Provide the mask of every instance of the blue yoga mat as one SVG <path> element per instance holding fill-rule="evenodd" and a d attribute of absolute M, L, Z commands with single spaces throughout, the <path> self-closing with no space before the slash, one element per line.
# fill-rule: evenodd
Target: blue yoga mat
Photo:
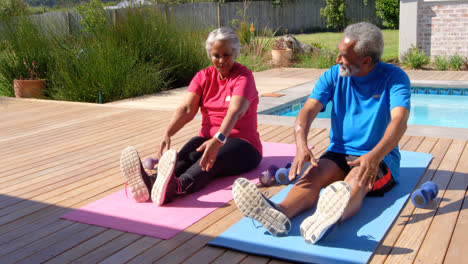
<path fill-rule="evenodd" d="M 225 247 L 253 254 L 262 255 L 296 262 L 315 263 L 367 263 L 374 251 L 401 210 L 412 190 L 424 172 L 432 158 L 431 154 L 401 151 L 401 172 L 398 184 L 383 197 L 366 197 L 360 211 L 350 219 L 337 226 L 333 231 L 314 245 L 307 244 L 300 234 L 299 227 L 303 220 L 313 213 L 314 208 L 297 216 L 292 221 L 292 228 L 287 237 L 275 237 L 269 234 L 259 223 L 248 218 L 244 218 L 207 244 Z M 283 200 L 290 189 L 291 184 L 273 197 L 272 201 L 279 203 Z"/>

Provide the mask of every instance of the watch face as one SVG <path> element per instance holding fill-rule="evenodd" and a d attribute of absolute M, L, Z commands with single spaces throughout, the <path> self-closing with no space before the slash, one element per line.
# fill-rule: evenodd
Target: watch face
<path fill-rule="evenodd" d="M 223 142 L 224 142 L 226 138 L 223 134 L 219 133 L 218 135 L 218 139 Z"/>

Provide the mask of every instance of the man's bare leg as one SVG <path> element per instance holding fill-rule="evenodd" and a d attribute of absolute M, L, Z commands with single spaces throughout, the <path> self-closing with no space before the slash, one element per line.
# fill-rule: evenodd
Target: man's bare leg
<path fill-rule="evenodd" d="M 326 159 L 322 159 L 318 161 L 318 167 L 314 167 L 306 174 L 301 177 L 293 186 L 285 198 L 279 205 L 287 217 L 291 219 L 296 215 L 313 207 L 317 201 L 321 189 L 336 181 L 340 181 L 345 178 L 345 174 L 333 161 Z"/>
<path fill-rule="evenodd" d="M 370 190 L 367 185 L 365 186 L 359 186 L 359 182 L 357 178 L 358 171 L 359 171 L 358 167 L 354 167 L 346 177 L 344 181 L 348 183 L 351 189 L 351 195 L 350 200 L 341 218 L 341 221 L 348 219 L 354 215 L 358 212 L 362 205 L 363 200 L 367 194 Z"/>

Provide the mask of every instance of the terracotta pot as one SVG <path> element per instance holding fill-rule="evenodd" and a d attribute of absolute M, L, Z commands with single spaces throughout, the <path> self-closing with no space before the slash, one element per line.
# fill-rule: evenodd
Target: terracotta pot
<path fill-rule="evenodd" d="M 272 56 L 273 64 L 276 66 L 284 67 L 289 65 L 291 61 L 293 53 L 293 50 L 291 49 L 279 50 L 272 49 Z"/>
<path fill-rule="evenodd" d="M 23 80 L 15 79 L 14 82 L 14 87 L 15 95 L 16 97 L 27 98 L 38 98 L 42 97 L 42 92 L 46 85 L 44 80 Z"/>

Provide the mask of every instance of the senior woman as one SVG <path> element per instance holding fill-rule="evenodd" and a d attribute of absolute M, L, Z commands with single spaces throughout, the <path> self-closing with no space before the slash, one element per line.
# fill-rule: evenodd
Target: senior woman
<path fill-rule="evenodd" d="M 206 51 L 213 65 L 197 73 L 189 85 L 188 91 L 183 102 L 178 108 L 162 136 L 157 156 L 160 157 L 157 175 L 148 176 L 144 170 L 137 152 L 133 147 L 129 147 L 122 152 L 121 159 L 121 170 L 136 202 L 143 202 L 149 199 L 149 189 L 153 202 L 158 206 L 170 202 L 175 198 L 187 193 L 193 193 L 203 188 L 215 178 L 235 175 L 247 172 L 257 167 L 262 158 L 262 147 L 257 128 L 257 108 L 259 100 L 253 76 L 250 70 L 234 61 L 240 54 L 240 41 L 232 29 L 222 27 L 211 31 L 206 41 Z M 171 137 L 193 119 L 200 108 L 202 116 L 202 125 L 199 135 L 188 141 L 178 153 L 171 148 Z"/>

